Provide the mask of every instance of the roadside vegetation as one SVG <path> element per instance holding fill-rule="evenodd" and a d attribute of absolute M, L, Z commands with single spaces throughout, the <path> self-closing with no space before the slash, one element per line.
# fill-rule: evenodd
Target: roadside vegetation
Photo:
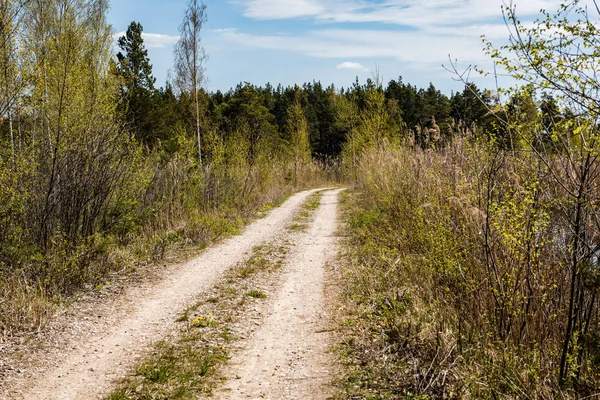
<path fill-rule="evenodd" d="M 338 381 L 339 398 L 435 399 L 442 398 L 514 398 L 525 399 L 592 398 L 600 395 L 600 327 L 598 296 L 600 286 L 598 205 L 600 169 L 598 142 L 598 82 L 590 72 L 595 70 L 599 35 L 596 22 L 599 17 L 569 1 L 554 14 L 543 14 L 535 26 L 526 28 L 519 23 L 513 7 L 505 9 L 513 40 L 508 46 L 498 49 L 488 42 L 487 53 L 516 78 L 527 82 L 527 86 L 500 93 L 488 109 L 488 126 L 456 124 L 442 136 L 439 129 L 415 130 L 399 140 L 376 124 L 386 120 L 385 113 L 364 116 L 344 149 L 344 169 L 356 188 L 344 200 L 347 239 L 344 274 L 344 302 L 348 310 L 340 320 L 344 337 L 337 351 L 348 372 Z M 373 91 L 370 110 L 376 110 L 378 90 Z"/>

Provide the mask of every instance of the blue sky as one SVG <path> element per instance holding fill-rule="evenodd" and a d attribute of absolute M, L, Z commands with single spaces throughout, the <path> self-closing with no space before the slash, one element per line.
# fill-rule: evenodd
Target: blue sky
<path fill-rule="evenodd" d="M 481 34 L 498 44 L 504 43 L 508 35 L 501 13 L 502 0 L 205 0 L 209 20 L 203 30 L 203 42 L 209 57 L 206 67 L 207 90 L 226 90 L 244 80 L 261 86 L 265 83 L 291 85 L 317 80 L 327 85 L 332 82 L 338 87 L 351 85 L 357 75 L 362 83 L 372 76 L 377 68 L 384 82 L 403 76 L 405 82 L 425 88 L 430 82 L 448 94 L 463 87 L 441 65 L 448 65 L 448 55 L 457 60 L 461 69 L 473 64 L 491 71 L 492 65 L 482 50 Z M 158 85 L 163 86 L 172 65 L 173 44 L 178 40 L 178 31 L 188 0 L 112 0 L 109 18 L 116 35 L 125 31 L 131 21 L 141 22 L 144 27 L 145 39 Z M 556 10 L 560 0 L 515 0 L 519 14 L 524 21 L 533 20 L 541 9 Z M 483 87 L 493 87 L 494 80 L 473 76 L 473 81 Z"/>

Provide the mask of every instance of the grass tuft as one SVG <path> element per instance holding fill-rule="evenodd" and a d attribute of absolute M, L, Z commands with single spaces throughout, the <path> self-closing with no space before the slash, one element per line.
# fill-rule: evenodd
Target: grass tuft
<path fill-rule="evenodd" d="M 258 299 L 263 299 L 269 297 L 263 291 L 259 290 L 252 290 L 247 293 L 247 295 L 250 297 Z"/>

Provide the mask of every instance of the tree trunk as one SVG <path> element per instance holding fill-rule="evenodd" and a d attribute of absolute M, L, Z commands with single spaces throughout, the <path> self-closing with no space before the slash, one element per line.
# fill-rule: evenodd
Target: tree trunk
<path fill-rule="evenodd" d="M 11 109 L 10 105 L 8 109 L 9 125 L 9 129 L 11 145 L 11 153 L 12 167 L 14 170 L 16 158 L 15 157 L 15 142 L 13 128 L 13 118 Z"/>

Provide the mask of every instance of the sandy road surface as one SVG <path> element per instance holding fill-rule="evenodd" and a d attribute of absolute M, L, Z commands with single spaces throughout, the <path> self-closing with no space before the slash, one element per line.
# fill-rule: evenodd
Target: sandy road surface
<path fill-rule="evenodd" d="M 212 287 L 229 267 L 243 260 L 246 255 L 253 247 L 282 233 L 295 211 L 313 191 L 295 194 L 280 207 L 272 211 L 268 216 L 253 223 L 247 227 L 242 235 L 231 238 L 205 252 L 199 257 L 183 265 L 167 278 L 150 289 L 132 289 L 125 296 L 130 306 L 127 312 L 112 318 L 113 322 L 97 328 L 93 336 L 69 345 L 69 347 L 50 370 L 41 372 L 38 379 L 30 383 L 20 396 L 15 394 L 14 398 L 51 400 L 90 399 L 100 398 L 110 392 L 110 383 L 116 376 L 121 376 L 136 359 L 145 346 L 159 339 L 173 327 L 177 314 L 193 303 L 196 296 L 201 292 Z"/>
<path fill-rule="evenodd" d="M 335 237 L 338 195 L 340 190 L 324 192 L 320 207 L 308 232 L 302 235 L 286 261 L 282 286 L 264 322 L 245 346 L 245 350 L 232 356 L 231 365 L 226 372 L 227 386 L 214 397 L 221 399 L 326 399 L 330 396 L 331 362 L 327 350 L 331 342 L 327 328 L 327 316 L 323 290 L 325 266 L 336 254 Z"/>

